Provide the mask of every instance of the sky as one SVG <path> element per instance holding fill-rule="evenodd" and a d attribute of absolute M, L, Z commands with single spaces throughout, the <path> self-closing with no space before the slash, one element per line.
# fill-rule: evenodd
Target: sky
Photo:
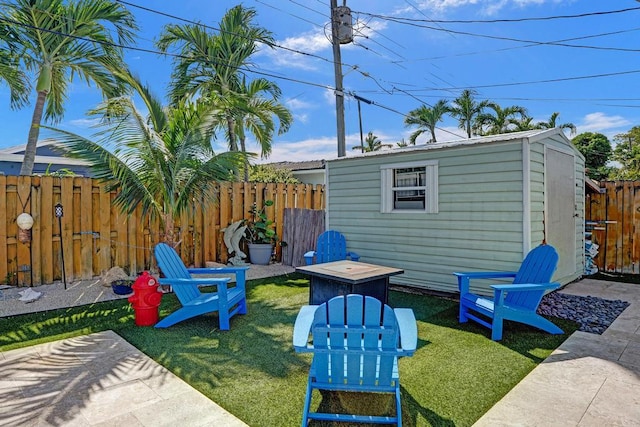
<path fill-rule="evenodd" d="M 440 99 L 451 101 L 464 89 L 474 89 L 478 100 L 489 100 L 503 107 L 514 105 L 525 107 L 535 122 L 548 120 L 554 112 L 559 112 L 558 123 L 574 123 L 578 132 L 600 132 L 611 138 L 640 123 L 640 1 L 626 0 L 337 0 L 351 9 L 354 28 L 354 43 L 340 45 L 345 93 L 346 152 L 349 156 L 359 152 L 361 117 L 363 133 L 373 132 L 383 143 L 395 145 L 415 129 L 404 125 L 404 115 L 423 104 L 431 106 Z M 302 161 L 337 158 L 334 66 L 330 34 L 330 0 L 245 0 L 242 4 L 257 11 L 256 23 L 273 33 L 277 47 L 260 49 L 251 60 L 249 78 L 265 77 L 277 83 L 283 92 L 281 100 L 291 111 L 295 121 L 288 132 L 274 137 L 271 156 L 258 162 Z M 191 0 L 169 1 L 133 0 L 125 2 L 140 27 L 137 48 L 155 51 L 155 43 L 165 24 L 196 21 L 215 29 L 224 13 L 240 2 L 225 0 Z M 102 100 L 97 90 L 77 79 L 71 84 L 64 118 L 56 127 L 90 137 L 95 131 L 86 113 Z M 126 50 L 126 63 L 158 96 L 165 97 L 170 80 L 172 59 L 150 52 Z M 1 127 L 0 149 L 25 143 L 34 103 L 19 111 L 10 111 L 8 88 L 0 81 Z M 439 142 L 466 137 L 454 119 L 445 116 L 436 133 Z M 217 151 L 225 151 L 223 135 L 214 144 Z M 361 102 L 361 115 L 354 94 L 372 103 Z M 248 149 L 259 153 L 258 145 L 250 141 Z M 416 142 L 423 145 L 428 139 L 426 134 Z"/>

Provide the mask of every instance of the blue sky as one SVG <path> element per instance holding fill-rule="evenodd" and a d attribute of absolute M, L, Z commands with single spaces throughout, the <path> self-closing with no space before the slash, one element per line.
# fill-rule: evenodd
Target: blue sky
<path fill-rule="evenodd" d="M 547 120 L 553 112 L 560 112 L 559 123 L 572 122 L 580 132 L 600 132 L 610 137 L 640 124 L 640 10 L 573 18 L 534 20 L 529 18 L 545 18 L 640 8 L 640 2 L 625 0 L 598 1 L 585 0 L 347 0 L 346 5 L 352 10 L 355 28 L 355 43 L 341 46 L 345 90 L 372 101 L 371 105 L 361 103 L 364 134 L 372 130 L 384 143 L 394 144 L 412 132 L 403 125 L 403 115 L 424 103 L 431 105 L 439 99 L 454 99 L 464 87 L 477 89 L 479 99 L 489 99 L 503 106 L 518 105 L 526 107 L 535 121 Z M 329 0 L 246 0 L 242 4 L 256 9 L 258 23 L 273 33 L 278 45 L 315 56 L 297 54 L 281 48 L 261 50 L 253 59 L 253 69 L 269 75 L 283 90 L 282 100 L 292 111 L 295 121 L 289 132 L 274 139 L 272 156 L 267 161 L 331 159 L 337 157 L 333 59 L 329 39 Z M 216 27 L 222 15 L 239 1 L 218 0 L 212 3 L 199 0 L 162 1 L 130 0 L 134 4 L 175 16 L 168 17 L 128 5 L 141 28 L 137 47 L 151 50 L 164 25 L 181 18 Z M 65 118 L 57 127 L 89 136 L 92 132 L 86 111 L 100 103 L 99 93 L 78 80 L 71 85 Z M 127 50 L 126 59 L 130 67 L 159 95 L 164 96 L 170 78 L 171 60 L 151 53 Z M 25 143 L 33 106 L 11 112 L 7 87 L 0 83 L 0 100 L 3 104 L 1 148 Z M 345 102 L 347 155 L 358 153 L 350 148 L 359 144 L 358 108 L 354 97 L 348 96 Z M 453 119 L 446 117 L 437 133 L 438 141 L 444 141 L 465 136 Z M 494 21 L 516 19 L 520 21 L 455 23 L 449 21 Z M 249 144 L 249 150 L 258 151 L 257 145 Z"/>

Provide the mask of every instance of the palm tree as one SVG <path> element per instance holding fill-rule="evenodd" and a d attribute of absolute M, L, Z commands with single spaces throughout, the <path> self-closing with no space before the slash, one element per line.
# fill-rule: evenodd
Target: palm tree
<path fill-rule="evenodd" d="M 511 131 L 510 125 L 514 122 L 527 116 L 527 112 L 526 108 L 516 105 L 503 108 L 499 105 L 492 102 L 488 102 L 486 107 L 494 111 L 491 113 L 482 113 L 477 116 L 475 127 L 481 135 L 490 135 L 506 133 Z"/>
<path fill-rule="evenodd" d="M 509 124 L 513 126 L 512 131 L 515 132 L 525 131 L 537 129 L 537 125 L 533 123 L 533 118 L 528 116 L 524 116 L 519 119 L 511 119 Z"/>
<path fill-rule="evenodd" d="M 354 150 L 362 150 L 362 152 L 373 152 L 381 150 L 383 148 L 391 148 L 393 144 L 385 144 L 375 135 L 370 131 L 364 139 L 364 146 L 362 147 L 358 145 L 351 148 Z"/>
<path fill-rule="evenodd" d="M 219 24 L 220 34 L 210 36 L 201 25 L 167 25 L 158 42 L 158 48 L 165 53 L 173 45 L 180 47 L 180 56 L 176 59 L 171 84 L 171 100 L 176 102 L 185 97 L 200 97 L 200 101 L 216 105 L 224 119 L 222 123 L 231 151 L 239 151 L 239 134 L 244 135 L 244 128 L 247 124 L 261 146 L 261 154 L 266 157 L 271 151 L 271 141 L 274 130 L 268 131 L 273 124 L 273 115 L 280 121 L 280 132 L 286 131 L 291 123 L 291 115 L 285 107 L 278 103 L 280 91 L 276 84 L 263 79 L 254 85 L 245 82 L 240 74 L 249 63 L 250 56 L 257 51 L 258 43 L 273 47 L 274 41 L 272 33 L 254 24 L 256 10 L 238 5 L 227 11 Z M 270 100 L 258 95 L 271 94 Z M 259 126 L 254 125 L 261 122 Z"/>
<path fill-rule="evenodd" d="M 462 91 L 459 97 L 453 100 L 452 104 L 449 108 L 449 114 L 458 120 L 459 128 L 466 131 L 468 138 L 471 138 L 472 134 L 472 126 L 474 125 L 476 117 L 483 112 L 484 108 L 488 106 L 488 102 L 486 99 L 478 103 L 475 99 L 476 91 L 468 89 Z"/>
<path fill-rule="evenodd" d="M 212 129 L 217 116 L 217 111 L 205 108 L 205 104 L 198 104 L 186 101 L 165 109 L 154 95 L 134 77 L 128 77 L 130 84 L 140 96 L 149 112 L 147 118 L 137 110 L 131 98 L 127 97 L 110 98 L 88 114 L 102 118 L 99 131 L 95 135 L 96 141 L 64 131 L 50 128 L 64 147 L 65 154 L 89 162 L 96 178 L 107 183 L 106 191 L 119 190 L 114 202 L 125 213 L 132 214 L 140 205 L 144 214 L 149 214 L 152 219 L 158 219 L 164 228 L 164 241 L 173 246 L 177 241 L 174 227 L 176 218 L 193 207 L 194 201 L 213 197 L 211 184 L 216 181 L 229 180 L 244 162 L 246 154 L 228 152 L 215 155 L 211 147 Z"/>
<path fill-rule="evenodd" d="M 56 123 L 63 118 L 65 102 L 71 80 L 77 76 L 89 84 L 95 84 L 107 98 L 120 95 L 124 86 L 118 81 L 113 72 L 124 68 L 121 47 L 133 43 L 133 31 L 137 29 L 133 15 L 120 4 L 109 0 L 78 0 L 74 1 L 54 0 L 0 0 L 0 17 L 2 21 L 10 23 L 16 37 L 12 42 L 18 47 L 21 57 L 21 68 L 37 81 L 35 88 L 37 95 L 20 175 L 28 175 L 32 173 L 40 126 L 43 119 Z M 116 32 L 117 40 L 112 36 L 110 27 Z"/>
<path fill-rule="evenodd" d="M 246 108 L 239 109 L 235 115 L 236 132 L 240 146 L 240 151 L 246 152 L 246 129 L 250 132 L 260 146 L 262 159 L 268 157 L 271 153 L 271 143 L 275 129 L 274 117 L 279 122 L 278 135 L 285 133 L 291 126 L 293 119 L 291 112 L 282 104 L 278 102 L 281 92 L 277 84 L 261 78 L 251 81 L 248 85 L 244 79 L 242 85 Z M 249 166 L 247 162 L 244 168 L 244 181 L 249 182 Z M 262 95 L 267 94 L 271 96 L 266 98 Z"/>
<path fill-rule="evenodd" d="M 433 105 L 433 107 L 428 107 L 423 105 L 418 108 L 411 111 L 409 113 L 405 118 L 404 122 L 406 126 L 418 126 L 418 129 L 411 134 L 409 138 L 410 143 L 415 144 L 417 137 L 423 133 L 429 131 L 431 135 L 431 139 L 427 143 L 436 143 L 436 138 L 435 131 L 437 124 L 449 110 L 446 100 L 440 100 Z"/>
<path fill-rule="evenodd" d="M 540 129 L 552 129 L 557 127 L 561 129 L 570 129 L 570 134 L 575 136 L 576 132 L 576 126 L 572 123 L 557 124 L 557 119 L 560 113 L 555 111 L 546 122 L 542 121 L 537 123 L 537 127 Z"/>
<path fill-rule="evenodd" d="M 18 48 L 14 41 L 18 38 L 12 26 L 6 25 L 5 22 L 0 21 L 0 81 L 4 81 L 8 85 L 10 92 L 10 104 L 12 109 L 18 109 L 23 107 L 28 101 L 28 96 L 30 89 L 27 77 L 20 68 L 20 57 L 18 53 Z"/>
<path fill-rule="evenodd" d="M 415 145 L 415 142 L 416 141 L 407 143 L 403 137 L 401 140 L 396 143 L 396 145 L 400 148 L 405 148 L 409 146 L 410 145 Z"/>

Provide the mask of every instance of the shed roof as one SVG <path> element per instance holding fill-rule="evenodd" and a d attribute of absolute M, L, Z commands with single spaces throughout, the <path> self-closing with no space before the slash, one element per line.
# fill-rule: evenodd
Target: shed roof
<path fill-rule="evenodd" d="M 575 147 L 560 128 L 556 128 L 545 130 L 534 130 L 468 138 L 448 141 L 444 142 L 428 143 L 424 145 L 411 146 L 389 150 L 383 150 L 358 154 L 352 156 L 337 158 L 329 161 L 342 161 L 356 158 L 405 153 L 415 151 L 424 151 L 456 147 L 507 142 L 521 140 L 531 143 L 535 142 L 557 135 L 561 137 L 579 156 L 584 157 Z"/>

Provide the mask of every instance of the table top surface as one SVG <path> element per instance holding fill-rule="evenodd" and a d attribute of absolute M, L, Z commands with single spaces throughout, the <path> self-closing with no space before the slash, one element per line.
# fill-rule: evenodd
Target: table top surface
<path fill-rule="evenodd" d="M 404 270 L 390 267 L 347 260 L 296 267 L 296 271 L 314 276 L 323 277 L 331 279 L 338 279 L 356 283 L 404 273 Z"/>

